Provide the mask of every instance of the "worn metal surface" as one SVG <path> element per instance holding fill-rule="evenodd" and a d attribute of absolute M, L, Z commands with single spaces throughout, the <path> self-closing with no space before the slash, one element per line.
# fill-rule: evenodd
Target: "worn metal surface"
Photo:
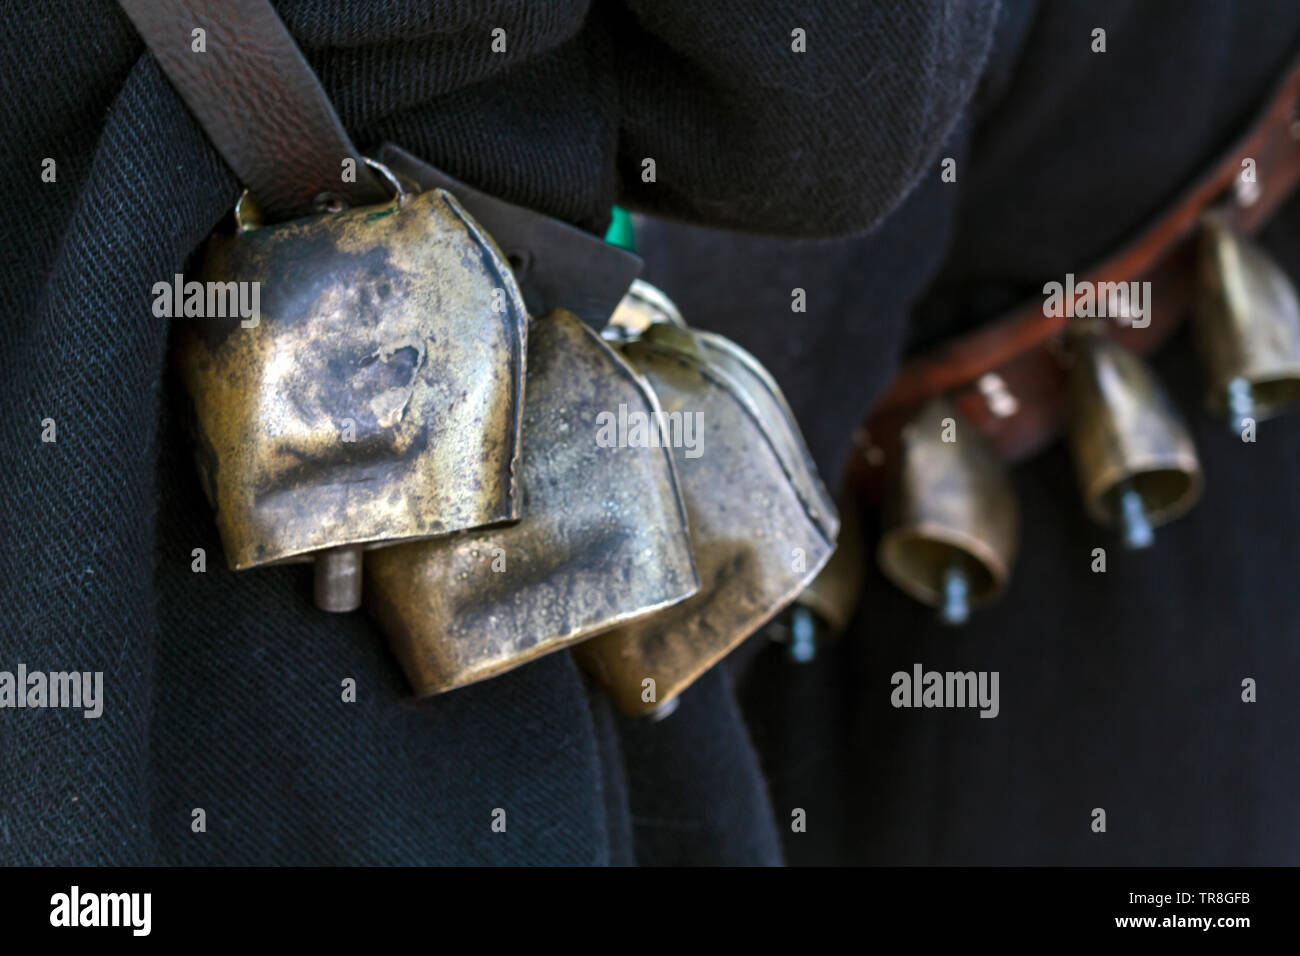
<path fill-rule="evenodd" d="M 999 459 L 981 435 L 945 397 L 928 401 L 901 432 L 897 470 L 886 505 L 884 529 L 878 547 L 878 564 L 889 579 L 915 599 L 936 607 L 945 601 L 945 576 L 955 567 L 965 575 L 971 607 L 986 604 L 1000 595 L 1010 575 L 1018 545 L 1019 511 L 1015 493 Z M 949 418 L 954 441 L 943 441 Z"/>
<path fill-rule="evenodd" d="M 1248 388 L 1251 418 L 1265 419 L 1295 406 L 1300 400 L 1300 306 L 1295 288 L 1287 274 L 1253 242 L 1235 234 L 1220 216 L 1205 216 L 1199 248 L 1196 334 L 1207 373 L 1209 403 L 1216 412 L 1226 413 L 1234 380 L 1244 379 Z"/>
<path fill-rule="evenodd" d="M 1193 442 L 1181 418 L 1156 379 L 1141 359 L 1096 329 L 1096 323 L 1078 323 L 1071 339 L 1069 438 L 1079 482 L 1087 509 L 1094 520 L 1113 526 L 1121 521 L 1120 496 L 1127 487 L 1137 491 L 1150 524 L 1164 523 L 1184 513 L 1195 503 L 1201 491 L 1202 475 Z"/>
<path fill-rule="evenodd" d="M 701 414 L 702 440 L 697 458 L 680 447 L 674 450 L 701 587 L 697 596 L 639 622 L 607 632 L 573 648 L 575 657 L 606 689 L 624 712 L 645 715 L 658 711 L 791 600 L 815 576 L 830 555 L 839 524 L 835 508 L 817 476 L 795 424 L 774 384 L 753 358 L 720 336 L 693 332 L 670 321 L 646 327 L 639 339 L 624 346 L 624 355 L 648 378 L 666 413 Z M 648 699 L 646 680 L 653 680 L 654 700 Z"/>
<path fill-rule="evenodd" d="M 260 282 L 261 316 L 256 327 L 243 328 L 239 319 L 183 318 L 175 358 L 192 398 L 200 468 L 231 568 L 241 569 L 349 545 L 378 546 L 516 518 L 520 507 L 514 492 L 522 400 L 526 315 L 510 269 L 490 239 L 448 194 L 436 190 L 398 201 L 212 238 L 203 260 L 203 280 Z"/>
<path fill-rule="evenodd" d="M 840 525 L 833 553 L 821 570 L 798 597 L 796 603 L 811 609 L 823 626 L 821 639 L 827 643 L 846 629 L 859 603 L 865 578 L 865 546 L 857 501 L 853 495 L 845 495 L 840 498 L 838 506 Z"/>
<path fill-rule="evenodd" d="M 571 312 L 595 329 L 603 327 L 633 281 L 644 267 L 639 256 L 567 223 L 476 190 L 424 162 L 398 147 L 387 143 L 379 149 L 378 158 L 400 176 L 418 185 L 421 189 L 442 188 L 450 192 L 493 237 L 513 266 L 526 305 L 531 315 L 544 315 L 559 307 Z"/>
<path fill-rule="evenodd" d="M 623 405 L 629 414 L 653 415 L 659 406 L 642 378 L 595 333 L 568 312 L 558 311 L 534 321 L 530 332 L 522 473 L 526 510 L 519 523 L 384 549 L 367 557 L 367 608 L 386 633 L 417 694 L 433 694 L 496 675 L 597 632 L 673 605 L 695 593 L 699 586 L 670 450 L 664 447 L 622 447 L 601 442 L 602 413 L 617 417 Z"/>

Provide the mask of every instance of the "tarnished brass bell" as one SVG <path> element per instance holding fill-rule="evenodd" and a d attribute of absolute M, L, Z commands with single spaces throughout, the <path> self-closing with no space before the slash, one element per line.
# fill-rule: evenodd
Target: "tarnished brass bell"
<path fill-rule="evenodd" d="M 318 606 L 342 612 L 360 604 L 361 550 L 517 518 L 520 512 L 514 489 L 521 416 L 526 315 L 511 269 L 493 243 L 447 192 L 434 190 L 413 196 L 399 193 L 391 202 L 262 227 L 243 218 L 236 234 L 211 238 L 202 259 L 206 283 L 246 283 L 259 292 L 260 313 L 254 322 L 210 317 L 183 325 L 174 357 L 192 400 L 199 469 L 216 517 L 228 563 L 235 571 L 282 561 L 316 559 Z"/>
<path fill-rule="evenodd" d="M 1096 321 L 1078 323 L 1071 333 L 1070 405 L 1069 438 L 1080 486 L 1089 513 L 1097 522 L 1121 528 L 1126 548 L 1145 548 L 1153 542 L 1153 527 L 1186 513 L 1200 495 L 1202 477 L 1197 455 L 1188 430 L 1156 378 L 1138 357 L 1106 335 Z"/>
<path fill-rule="evenodd" d="M 1018 549 L 1019 510 L 1014 491 L 1000 459 L 979 433 L 945 397 L 930 400 L 900 432 L 900 446 L 884 516 L 885 523 L 878 549 L 878 562 L 884 574 L 901 589 L 923 603 L 939 608 L 941 621 L 954 625 L 964 623 L 971 609 L 993 602 L 1005 588 Z"/>
<path fill-rule="evenodd" d="M 660 406 L 644 381 L 599 335 L 570 313 L 558 310 L 532 322 L 529 338 L 522 474 L 526 513 L 516 524 L 470 531 L 380 550 L 367 558 L 366 607 L 387 634 L 417 695 L 434 694 L 490 677 L 619 624 L 632 621 L 686 599 L 698 589 L 683 505 L 678 492 L 671 450 L 665 447 L 618 442 L 618 420 L 654 420 Z"/>
<path fill-rule="evenodd" d="M 1234 431 L 1240 432 L 1246 419 L 1261 420 L 1280 413 L 1300 401 L 1300 302 L 1290 278 L 1264 251 L 1244 237 L 1237 236 L 1217 213 L 1204 217 L 1199 248 L 1196 332 L 1208 378 L 1208 400 L 1216 413 L 1227 416 Z"/>
<path fill-rule="evenodd" d="M 858 605 L 864 580 L 865 549 L 858 506 L 853 495 L 841 495 L 838 504 L 840 526 L 833 553 L 821 570 L 787 610 L 775 628 L 775 637 L 786 644 L 790 658 L 799 664 L 814 660 L 820 648 L 830 644 L 846 630 Z"/>
<path fill-rule="evenodd" d="M 631 714 L 662 714 L 690 684 L 796 596 L 828 560 L 839 525 L 835 508 L 816 474 L 794 420 L 777 386 L 752 356 L 720 336 L 688 329 L 672 320 L 653 322 L 623 348 L 625 356 L 651 382 L 665 413 L 664 436 L 673 446 L 701 588 L 697 596 L 638 622 L 609 631 L 573 648 L 578 661 L 603 685 L 620 708 Z"/>

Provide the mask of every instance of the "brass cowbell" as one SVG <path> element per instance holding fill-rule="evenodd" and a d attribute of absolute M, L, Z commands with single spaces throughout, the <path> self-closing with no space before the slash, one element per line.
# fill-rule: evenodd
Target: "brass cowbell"
<path fill-rule="evenodd" d="M 839 523 L 835 508 L 817 476 L 794 420 L 777 386 L 755 359 L 725 338 L 679 326 L 675 308 L 656 289 L 634 288 L 627 306 L 659 314 L 622 348 L 629 361 L 650 381 L 665 414 L 664 437 L 673 447 L 701 587 L 697 596 L 630 625 L 621 626 L 574 647 L 575 658 L 604 686 L 621 709 L 632 715 L 662 715 L 673 708 L 681 692 L 797 595 L 829 558 Z"/>
<path fill-rule="evenodd" d="M 1280 413 L 1300 403 L 1300 302 L 1291 279 L 1263 250 L 1247 239 L 1236 235 L 1218 212 L 1204 216 L 1198 249 L 1198 290 L 1195 313 L 1197 339 L 1208 376 L 1208 400 L 1216 414 L 1227 416 L 1234 431 L 1241 432 L 1247 419 L 1260 420 Z"/>
<path fill-rule="evenodd" d="M 624 624 L 685 600 L 698 589 L 683 505 L 678 491 L 672 454 L 668 447 L 618 443 L 615 422 L 640 417 L 652 421 L 660 406 L 644 381 L 596 332 L 567 311 L 557 310 L 531 323 L 521 471 L 526 514 L 515 524 L 474 530 L 384 549 L 367 559 L 366 607 L 385 632 L 417 695 L 434 694 L 490 677 L 617 625 Z"/>
<path fill-rule="evenodd" d="M 242 283 L 260 291 L 260 313 L 253 322 L 209 318 L 183 325 L 174 356 L 192 401 L 199 470 L 217 521 L 228 563 L 235 570 L 288 561 L 316 559 L 317 604 L 327 610 L 350 611 L 360 604 L 361 551 L 519 517 L 514 487 L 519 441 L 527 315 L 510 268 L 487 233 L 442 189 L 411 195 L 400 191 L 387 203 L 260 227 L 245 196 L 236 212 L 237 232 L 212 237 L 203 253 L 202 272 L 209 289 L 220 283 Z"/>
<path fill-rule="evenodd" d="M 1077 321 L 1071 332 L 1069 440 L 1085 504 L 1091 516 L 1100 523 L 1120 527 L 1126 548 L 1145 548 L 1153 542 L 1153 528 L 1188 511 L 1199 497 L 1203 478 L 1189 431 L 1154 375 L 1137 356 L 1105 334 L 1099 321 Z"/>
<path fill-rule="evenodd" d="M 813 580 L 807 585 L 774 628 L 774 636 L 786 645 L 789 658 L 798 664 L 814 660 L 820 649 L 833 643 L 847 628 L 858 606 L 865 577 L 865 547 L 858 504 L 855 495 L 843 493 L 838 500 L 840 526 L 833 553 Z"/>
<path fill-rule="evenodd" d="M 954 626 L 966 622 L 971 609 L 993 602 L 1005 588 L 1018 549 L 1019 509 L 1014 491 L 1000 459 L 979 433 L 945 396 L 928 401 L 900 432 L 900 445 L 884 514 L 884 529 L 878 546 L 878 562 L 883 572 L 898 587 L 922 603 L 938 608 L 941 621 Z"/>

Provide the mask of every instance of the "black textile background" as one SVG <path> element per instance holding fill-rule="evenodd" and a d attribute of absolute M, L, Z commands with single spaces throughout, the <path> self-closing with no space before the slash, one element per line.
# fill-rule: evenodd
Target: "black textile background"
<path fill-rule="evenodd" d="M 793 670 L 763 649 L 737 689 L 733 668 L 716 668 L 658 725 L 622 720 L 560 653 L 478 686 L 416 704 L 369 622 L 314 612 L 301 567 L 229 574 L 177 420 L 175 384 L 164 374 L 167 326 L 148 310 L 151 284 L 170 277 L 233 203 L 239 189 L 112 2 L 22 2 L 0 18 L 4 317 L 0 326 L 0 609 L 0 669 L 104 670 L 107 701 L 99 721 L 66 711 L 0 711 L 0 863 L 771 863 L 806 860 L 1244 862 L 1300 860 L 1295 742 L 1296 617 L 1284 570 L 1295 565 L 1295 424 L 1268 425 L 1248 452 L 1200 421 L 1210 493 L 1195 515 L 1167 532 L 1151 557 L 1116 559 L 1104 581 L 1078 570 L 1098 535 L 1080 518 L 1059 452 L 1019 472 L 1026 515 L 1025 549 L 1008 599 L 955 640 L 873 579 L 859 629 L 811 669 Z M 805 237 L 873 231 L 867 238 L 811 247 L 691 231 L 644 235 L 649 270 L 697 324 L 730 334 L 765 361 L 786 388 L 826 475 L 835 474 L 851 425 L 885 384 L 907 340 L 907 313 L 935 282 L 911 336 L 926 338 L 978 320 L 1044 274 L 1076 268 L 1147 215 L 1219 147 L 1294 47 L 1300 13 L 1287 4 L 1161 3 L 816 2 L 287 0 L 277 4 L 361 147 L 391 140 L 478 187 L 598 231 L 612 202 L 712 226 Z M 887 709 L 887 672 L 916 660 L 1003 670 L 1003 717 L 906 714 Z M 1086 810 L 1113 805 L 1127 835 L 1088 841 Z M 1163 360 L 1190 410 L 1195 378 L 1177 348 Z M 1261 704 L 1244 710 L 1234 690 L 1242 674 L 1260 677 Z M 959 189 L 939 187 L 937 158 L 959 157 Z M 1295 215 L 1274 228 L 1274 244 L 1300 251 Z M 810 313 L 791 326 L 790 287 L 809 289 Z M 1110 53 L 1086 53 L 1092 26 L 1109 28 Z M 793 806 L 809 809 L 808 833 L 788 833 Z M 808 31 L 808 54 L 790 53 L 792 28 Z M 357 679 L 358 703 L 339 702 L 342 678 Z M 507 29 L 507 54 L 490 53 L 490 30 Z M 656 158 L 657 184 L 639 181 L 642 157 Z M 208 573 L 190 572 L 194 547 L 208 550 Z M 57 183 L 40 181 L 44 157 L 58 160 Z M 207 811 L 208 833 L 190 832 L 194 807 Z M 58 443 L 39 441 L 44 418 L 56 420 Z M 507 833 L 491 832 L 494 809 L 507 810 Z"/>

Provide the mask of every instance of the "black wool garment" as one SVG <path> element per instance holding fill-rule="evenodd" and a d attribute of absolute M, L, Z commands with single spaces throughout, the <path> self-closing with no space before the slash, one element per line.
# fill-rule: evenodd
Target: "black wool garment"
<path fill-rule="evenodd" d="M 0 478 L 12 497 L 0 514 L 0 670 L 103 671 L 105 703 L 98 720 L 64 709 L 0 711 L 0 862 L 29 864 L 490 863 L 779 863 L 784 858 L 775 814 L 727 670 L 718 668 L 689 692 L 676 716 L 653 726 L 620 719 L 561 653 L 480 685 L 416 704 L 375 628 L 362 616 L 327 616 L 309 607 L 309 572 L 300 566 L 228 573 L 180 423 L 178 385 L 166 371 L 168 324 L 150 313 L 151 285 L 174 276 L 239 196 L 236 183 L 116 6 L 108 0 L 23 0 L 0 21 L 4 196 L 2 277 L 9 304 L 0 332 Z M 756 232 L 825 237 L 869 229 L 896 207 L 931 162 L 974 91 L 991 42 L 996 6 L 991 0 L 909 3 L 484 2 L 289 0 L 275 3 L 362 150 L 391 140 L 478 188 L 599 232 L 615 200 L 652 213 Z M 355 705 L 340 702 L 340 683 L 350 677 L 359 688 Z M 507 52 L 491 53 L 491 30 L 506 30 Z M 207 572 L 191 571 L 194 548 L 207 552 Z M 808 52 L 793 52 L 794 30 L 804 30 Z M 490 829 L 497 810 L 505 811 L 506 832 Z M 207 832 L 191 829 L 201 808 Z"/>

